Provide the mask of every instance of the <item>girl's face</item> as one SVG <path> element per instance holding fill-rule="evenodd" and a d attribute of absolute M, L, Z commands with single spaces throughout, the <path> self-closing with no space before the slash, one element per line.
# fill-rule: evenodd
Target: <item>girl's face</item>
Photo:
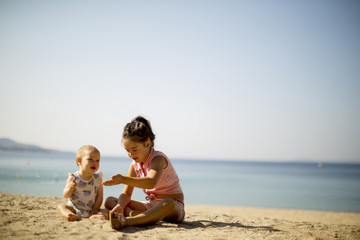
<path fill-rule="evenodd" d="M 139 142 L 133 141 L 129 139 L 123 139 L 123 141 L 122 142 L 124 147 L 128 154 L 128 156 L 136 162 L 141 163 L 145 163 L 150 153 L 151 142 L 148 138 L 148 140 L 144 142 Z"/>
<path fill-rule="evenodd" d="M 77 159 L 78 164 L 80 169 L 84 172 L 91 174 L 95 173 L 99 168 L 100 160 L 100 153 L 96 151 L 91 151 L 93 152 L 86 152 L 81 158 Z"/>

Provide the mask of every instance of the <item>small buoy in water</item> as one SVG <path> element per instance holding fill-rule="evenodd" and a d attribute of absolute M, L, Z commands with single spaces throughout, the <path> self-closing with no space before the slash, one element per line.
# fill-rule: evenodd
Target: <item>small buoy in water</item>
<path fill-rule="evenodd" d="M 321 168 L 322 167 L 322 163 L 320 161 L 318 164 L 318 168 Z"/>
<path fill-rule="evenodd" d="M 59 179 L 58 178 L 58 174 L 57 173 L 53 173 L 54 180 L 57 182 Z"/>
<path fill-rule="evenodd" d="M 26 160 L 26 165 L 29 166 L 31 165 L 29 164 L 31 164 L 29 160 L 27 162 Z"/>
<path fill-rule="evenodd" d="M 20 174 L 16 174 L 16 178 L 19 179 L 21 178 L 21 175 Z"/>
<path fill-rule="evenodd" d="M 36 178 L 40 179 L 38 178 L 40 178 L 40 174 L 38 173 L 36 174 Z"/>

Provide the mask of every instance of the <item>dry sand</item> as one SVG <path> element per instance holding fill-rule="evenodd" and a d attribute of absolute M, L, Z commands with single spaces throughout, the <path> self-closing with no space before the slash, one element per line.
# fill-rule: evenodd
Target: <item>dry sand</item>
<path fill-rule="evenodd" d="M 354 213 L 340 213 L 309 211 L 268 209 L 233 207 L 201 206 L 186 206 L 187 215 L 184 222 L 180 224 L 174 224 L 162 222 L 152 225 L 140 227 L 130 227 L 117 231 L 111 229 L 107 221 L 92 219 L 86 219 L 76 222 L 68 222 L 59 216 L 56 210 L 56 206 L 65 200 L 60 198 L 43 197 L 7 194 L 0 193 L 0 239 L 101 239 L 194 239 L 302 239 L 360 239 L 360 214 Z"/>

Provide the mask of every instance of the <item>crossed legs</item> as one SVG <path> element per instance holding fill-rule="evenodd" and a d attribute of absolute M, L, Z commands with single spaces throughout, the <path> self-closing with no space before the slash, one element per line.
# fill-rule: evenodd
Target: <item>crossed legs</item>
<path fill-rule="evenodd" d="M 165 198 L 153 207 L 148 210 L 143 203 L 135 201 L 130 201 L 124 210 L 125 220 L 125 226 L 142 225 L 155 223 L 162 220 L 173 221 L 173 222 L 177 221 L 184 211 L 181 206 L 178 205 L 174 199 L 170 198 Z M 105 207 L 111 210 L 116 206 L 117 202 L 117 198 L 113 197 L 106 198 Z"/>

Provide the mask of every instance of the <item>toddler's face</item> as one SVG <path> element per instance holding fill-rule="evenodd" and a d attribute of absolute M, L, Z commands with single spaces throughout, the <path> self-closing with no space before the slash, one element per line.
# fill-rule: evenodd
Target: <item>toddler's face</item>
<path fill-rule="evenodd" d="M 91 151 L 93 152 L 86 152 L 81 159 L 80 164 L 79 162 L 79 167 L 82 168 L 83 171 L 94 173 L 99 169 L 100 159 L 100 153 L 96 151 Z"/>
<path fill-rule="evenodd" d="M 151 141 L 141 142 L 136 142 L 129 139 L 123 139 L 123 145 L 128 154 L 129 157 L 135 161 L 139 163 L 145 163 L 149 155 L 150 145 L 151 147 Z"/>

